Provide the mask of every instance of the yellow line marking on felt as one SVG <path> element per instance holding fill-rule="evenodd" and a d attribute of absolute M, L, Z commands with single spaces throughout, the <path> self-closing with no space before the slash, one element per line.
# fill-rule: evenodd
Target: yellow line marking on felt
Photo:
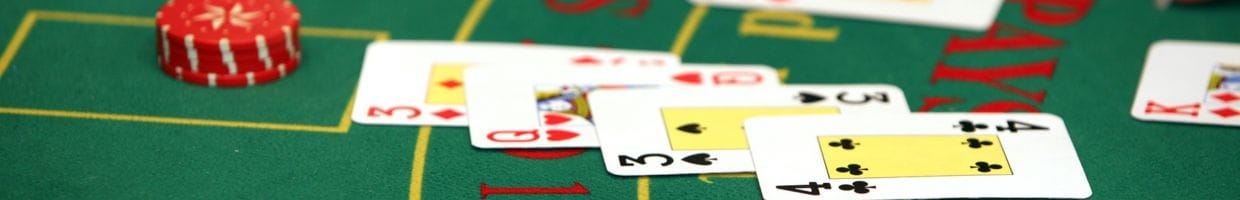
<path fill-rule="evenodd" d="M 383 32 L 375 36 L 374 40 L 377 41 L 385 41 L 390 40 L 390 34 L 386 32 Z"/>
<path fill-rule="evenodd" d="M 336 38 L 347 39 L 370 40 L 378 40 L 387 36 L 387 31 L 380 31 L 357 29 L 330 28 L 316 27 L 302 27 L 299 32 L 302 36 Z"/>
<path fill-rule="evenodd" d="M 32 10 L 28 12 L 36 13 L 42 20 L 70 22 L 89 24 L 98 24 L 109 25 L 128 26 L 151 27 L 155 27 L 155 18 L 118 15 L 72 12 L 56 11 Z"/>
<path fill-rule="evenodd" d="M 9 114 L 106 120 L 208 126 L 278 130 L 301 131 L 331 133 L 347 133 L 351 125 L 350 111 L 353 105 L 353 98 L 356 94 L 356 88 L 354 94 L 350 97 L 339 123 L 335 126 L 308 125 L 220 120 L 153 116 L 122 114 L 40 109 L 0 107 L 0 113 Z M 148 27 L 155 27 L 155 18 L 107 14 L 60 11 L 36 10 L 29 10 L 0 58 L 0 77 L 2 77 L 32 28 L 40 20 L 101 25 Z M 307 37 L 320 37 L 344 39 L 356 39 L 381 41 L 390 39 L 390 34 L 385 31 L 315 27 L 303 27 L 300 32 Z"/>
<path fill-rule="evenodd" d="M 0 114 L 12 114 L 55 117 L 90 119 L 123 121 L 172 124 L 206 126 L 210 126 L 277 130 L 298 131 L 321 132 L 330 133 L 344 133 L 348 130 L 342 130 L 334 126 L 322 126 L 270 123 L 218 120 L 184 118 L 118 114 L 87 112 L 35 109 L 0 107 Z"/>
<path fill-rule="evenodd" d="M 339 122 L 336 127 L 341 132 L 347 133 L 351 126 L 352 122 L 351 116 L 351 112 L 353 108 L 357 90 L 355 89 L 353 94 L 351 95 L 343 113 L 342 114 Z"/>
<path fill-rule="evenodd" d="M 16 54 L 19 50 L 27 35 L 34 25 L 37 19 L 37 14 L 33 12 L 27 12 L 27 13 L 8 44 L 4 52 L 0 57 L 0 77 L 2 77 L 7 68 Z"/>
<path fill-rule="evenodd" d="M 709 10 L 708 6 L 704 4 L 699 4 L 694 6 L 694 7 L 684 21 L 671 49 L 671 53 L 678 56 L 682 55 L 687 45 L 691 40 L 702 19 L 706 16 Z"/>
<path fill-rule="evenodd" d="M 650 180 L 648 176 L 639 176 L 637 182 L 637 199 L 640 200 L 649 200 L 650 198 L 650 189 L 649 191 Z"/>
<path fill-rule="evenodd" d="M 424 174 L 425 162 L 425 156 L 426 156 L 431 132 L 432 128 L 429 126 L 422 126 L 419 130 L 417 140 L 415 145 L 411 176 L 409 199 L 414 200 L 421 199 L 422 178 Z"/>
<path fill-rule="evenodd" d="M 432 126 L 420 126 L 418 136 L 414 151 L 409 190 L 409 200 L 420 200 L 422 196 L 422 182 L 424 178 L 425 162 L 426 153 L 429 146 L 429 141 L 432 130 Z M 480 21 L 491 4 L 491 0 L 475 0 L 465 17 L 456 34 L 453 41 L 457 43 L 467 42 L 479 20 Z"/>
<path fill-rule="evenodd" d="M 458 43 L 466 42 L 471 35 L 478 22 L 480 21 L 491 3 L 491 0 L 475 0 L 474 4 L 472 5 L 465 18 L 458 30 L 453 40 Z"/>
<path fill-rule="evenodd" d="M 726 173 L 724 174 L 700 174 L 698 175 L 698 179 L 702 182 L 709 184 L 713 184 L 714 182 L 710 180 L 711 177 L 720 178 L 752 178 L 756 177 L 756 174 L 752 173 Z"/>

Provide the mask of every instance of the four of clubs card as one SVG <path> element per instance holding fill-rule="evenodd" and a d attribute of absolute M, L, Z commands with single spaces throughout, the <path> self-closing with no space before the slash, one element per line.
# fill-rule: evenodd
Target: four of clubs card
<path fill-rule="evenodd" d="M 1143 120 L 1235 126 L 1240 126 L 1240 44 L 1167 40 L 1157 42 L 1151 46 L 1131 111 L 1133 117 Z"/>
<path fill-rule="evenodd" d="M 593 91 L 644 89 L 662 87 L 774 87 L 779 85 L 778 75 L 771 67 L 747 65 L 686 65 L 681 68 L 669 69 L 595 68 L 563 68 L 532 70 L 528 67 L 481 67 L 471 68 L 465 71 L 466 102 L 471 112 L 469 130 L 473 146 L 480 148 L 555 148 L 598 147 L 598 140 L 592 119 L 594 115 Z"/>
<path fill-rule="evenodd" d="M 918 198 L 1051 198 L 1082 199 L 1090 197 L 1092 193 L 1065 126 L 1059 117 L 1049 114 L 916 113 L 909 115 L 831 115 L 754 117 L 744 123 L 763 198 L 768 199 L 907 199 Z"/>
<path fill-rule="evenodd" d="M 368 46 L 351 117 L 355 121 L 362 124 L 459 126 L 468 126 L 468 118 L 465 106 L 463 71 L 468 66 L 487 64 L 521 63 L 525 70 L 546 70 L 551 67 L 610 68 L 677 68 L 680 64 L 678 57 L 665 52 L 637 51 L 544 45 L 489 43 L 465 43 L 418 41 L 375 42 Z"/>
<path fill-rule="evenodd" d="M 608 171 L 613 174 L 627 176 L 714 173 L 754 172 L 745 136 L 744 120 L 750 117 L 763 115 L 882 114 L 907 115 L 909 111 L 902 91 L 894 86 L 884 85 L 789 85 L 784 87 L 762 88 L 717 88 L 713 89 L 667 88 L 640 90 L 601 91 L 592 96 L 591 103 L 604 161 Z"/>

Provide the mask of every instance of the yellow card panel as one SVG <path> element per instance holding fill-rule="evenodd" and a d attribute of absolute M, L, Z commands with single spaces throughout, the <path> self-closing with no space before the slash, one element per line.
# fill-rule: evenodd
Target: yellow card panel
<path fill-rule="evenodd" d="M 433 64 L 431 70 L 426 99 L 426 104 L 438 104 L 461 105 L 465 103 L 463 72 L 467 65 L 465 64 Z"/>
<path fill-rule="evenodd" d="M 839 113 L 838 108 L 832 107 L 751 107 L 747 108 L 727 107 L 696 107 L 692 108 L 662 108 L 662 114 L 669 140 L 673 150 L 727 150 L 748 149 L 745 133 L 742 127 L 745 120 L 750 117 L 761 115 L 829 114 Z"/>
<path fill-rule="evenodd" d="M 997 135 L 935 135 L 932 136 L 818 136 L 819 143 L 829 176 L 834 179 L 855 178 L 918 177 L 941 176 L 1008 175 L 1013 173 L 1007 163 L 1007 159 Z"/>

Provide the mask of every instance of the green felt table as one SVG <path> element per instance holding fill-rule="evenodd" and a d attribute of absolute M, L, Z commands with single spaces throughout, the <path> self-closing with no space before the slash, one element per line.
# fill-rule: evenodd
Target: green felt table
<path fill-rule="evenodd" d="M 1057 114 L 1065 120 L 1096 199 L 1233 199 L 1240 195 L 1240 128 L 1137 121 L 1128 115 L 1147 49 L 1151 43 L 1164 38 L 1240 42 L 1240 1 L 1221 1 L 1209 6 L 1182 6 L 1159 12 L 1149 1 L 1027 0 L 1006 2 L 990 32 L 955 30 L 772 11 L 751 11 L 693 5 L 682 1 L 617 0 L 598 5 L 574 0 L 328 1 L 296 0 L 302 13 L 304 62 L 296 73 L 275 83 L 240 89 L 208 88 L 181 83 L 159 72 L 155 58 L 153 16 L 163 1 L 86 0 L 5 1 L 0 8 L 0 42 L 6 47 L 0 61 L 0 186 L 0 199 L 632 199 L 760 199 L 760 193 L 752 174 L 621 177 L 606 173 L 598 150 L 518 151 L 479 150 L 470 146 L 465 128 L 360 125 L 351 122 L 348 112 L 368 42 L 392 39 L 519 42 L 666 51 L 681 55 L 686 63 L 764 63 L 786 72 L 786 83 L 886 83 L 902 87 L 916 112 L 1044 112 Z M 541 188 L 556 194 L 508 194 L 512 188 Z"/>

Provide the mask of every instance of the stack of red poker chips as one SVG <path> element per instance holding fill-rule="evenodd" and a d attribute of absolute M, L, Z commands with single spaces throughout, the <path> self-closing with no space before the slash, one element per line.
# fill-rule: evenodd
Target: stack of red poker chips
<path fill-rule="evenodd" d="M 174 78 L 190 83 L 214 87 L 242 87 L 275 81 L 293 72 L 297 67 L 300 60 L 299 23 L 300 14 L 295 6 L 287 0 L 171 0 L 164 5 L 156 15 L 157 54 L 163 71 Z"/>

